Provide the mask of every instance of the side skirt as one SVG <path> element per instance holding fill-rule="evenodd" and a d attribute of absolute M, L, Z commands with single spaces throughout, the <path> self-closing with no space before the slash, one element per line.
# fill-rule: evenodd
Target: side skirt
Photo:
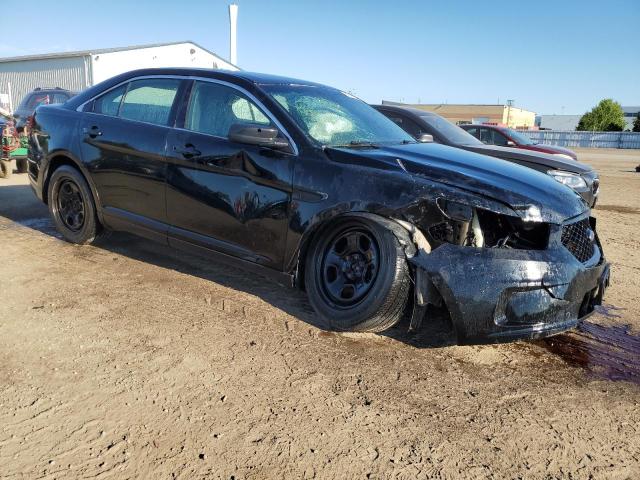
<path fill-rule="evenodd" d="M 242 269 L 271 279 L 285 286 L 293 287 L 294 281 L 294 275 L 279 271 L 273 269 L 255 262 L 236 257 L 216 250 L 212 248 L 219 241 L 212 239 L 205 244 L 202 235 L 197 234 L 172 227 L 167 224 L 112 207 L 106 207 L 102 209 L 106 226 L 114 230 L 128 232 L 186 252 L 209 258 L 215 262 L 219 262 L 229 266 L 242 268 Z"/>

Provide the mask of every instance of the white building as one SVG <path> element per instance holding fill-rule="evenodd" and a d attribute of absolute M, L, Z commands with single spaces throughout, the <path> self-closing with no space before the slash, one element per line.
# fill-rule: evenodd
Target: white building
<path fill-rule="evenodd" d="M 640 106 L 622 106 L 625 118 L 626 126 L 625 130 L 632 130 L 634 123 L 636 119 L 640 114 Z"/>
<path fill-rule="evenodd" d="M 121 73 L 140 68 L 163 67 L 185 67 L 222 69 L 238 71 L 238 67 L 191 41 L 70 52 L 67 52 L 7 58 L 0 58 L 0 103 L 13 110 L 27 93 L 38 87 L 58 87 L 74 91 L 79 91 Z"/>
<path fill-rule="evenodd" d="M 574 131 L 576 128 L 582 116 L 583 115 L 557 115 L 540 115 L 536 117 L 536 125 L 542 129 L 565 131 Z"/>

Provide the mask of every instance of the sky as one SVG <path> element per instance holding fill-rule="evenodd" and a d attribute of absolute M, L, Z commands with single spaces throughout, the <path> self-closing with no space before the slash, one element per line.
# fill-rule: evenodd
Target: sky
<path fill-rule="evenodd" d="M 624 105 L 640 105 L 640 0 L 591 0 L 479 1 L 457 0 L 439 1 L 375 1 L 235 0 L 239 6 L 238 27 L 238 65 L 245 70 L 283 75 L 327 84 L 352 93 L 369 102 L 379 103 L 382 99 L 410 103 L 504 103 L 511 98 L 516 106 L 544 114 L 583 114 L 603 98 L 612 98 Z M 228 0 L 116 0 L 93 2 L 31 0 L 18 10 L 20 21 L 8 21 L 3 15 L 0 57 L 189 40 L 193 41 L 223 57 L 229 58 Z"/>

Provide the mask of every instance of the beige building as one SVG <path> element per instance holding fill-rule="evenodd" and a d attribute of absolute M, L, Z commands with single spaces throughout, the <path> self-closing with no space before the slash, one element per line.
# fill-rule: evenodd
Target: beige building
<path fill-rule="evenodd" d="M 436 113 L 457 124 L 468 123 L 505 125 L 514 128 L 531 128 L 535 126 L 535 112 L 528 111 L 514 106 L 504 105 L 446 104 L 399 104 L 395 102 L 383 101 L 382 104 L 388 104 L 403 105 Z"/>

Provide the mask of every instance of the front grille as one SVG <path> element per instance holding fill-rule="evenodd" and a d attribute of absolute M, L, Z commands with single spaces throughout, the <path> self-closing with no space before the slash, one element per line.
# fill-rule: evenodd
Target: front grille
<path fill-rule="evenodd" d="M 584 219 L 575 223 L 563 226 L 561 238 L 562 243 L 579 261 L 583 263 L 591 259 L 594 254 L 595 246 L 595 234 L 592 229 L 588 219 Z"/>
<path fill-rule="evenodd" d="M 599 189 L 599 183 L 600 183 L 598 178 L 595 178 L 592 184 L 592 190 L 593 194 L 597 194 Z"/>

